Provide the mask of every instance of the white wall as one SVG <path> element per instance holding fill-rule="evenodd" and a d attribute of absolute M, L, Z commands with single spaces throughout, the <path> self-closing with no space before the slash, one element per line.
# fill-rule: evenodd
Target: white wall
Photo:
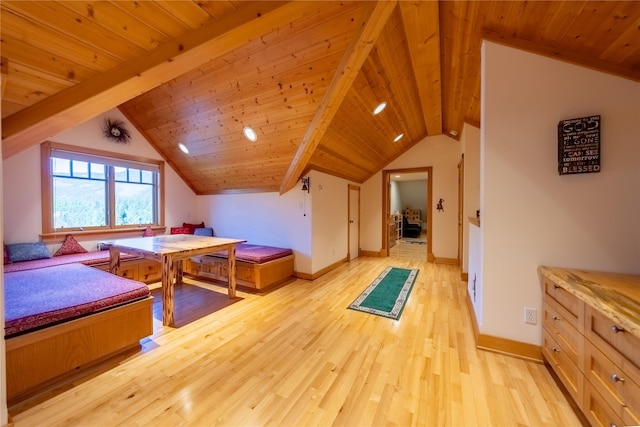
<path fill-rule="evenodd" d="M 197 217 L 195 222 L 204 221 L 206 226 L 213 227 L 216 236 L 242 239 L 246 239 L 248 243 L 290 248 L 294 251 L 295 259 L 294 270 L 300 272 L 311 272 L 311 197 L 297 186 L 281 196 L 278 192 L 242 194 L 233 194 L 198 196 L 197 205 Z"/>
<path fill-rule="evenodd" d="M 282 195 L 276 192 L 268 193 L 215 195 L 198 197 L 197 221 L 204 220 L 206 226 L 212 226 L 217 236 L 245 239 L 250 243 L 291 248 L 295 255 L 295 272 L 313 274 L 345 258 L 347 253 L 347 215 L 348 181 L 319 172 L 313 171 L 308 175 L 311 179 L 311 189 L 309 193 L 301 191 L 301 184 L 297 184 L 293 189 Z"/>
<path fill-rule="evenodd" d="M 534 307 L 541 313 L 541 288 L 536 270 L 539 265 L 547 265 L 640 274 L 640 229 L 637 218 L 640 211 L 640 133 L 636 128 L 640 120 L 640 87 L 639 83 L 485 41 L 483 48 L 483 74 L 481 142 L 481 230 L 482 234 L 484 303 L 482 333 L 534 344 L 541 344 L 541 324 L 534 326 L 524 324 L 524 307 Z M 560 120 L 601 114 L 601 173 L 558 176 L 557 171 L 557 125 Z"/>
<path fill-rule="evenodd" d="M 433 252 L 436 257 L 447 258 L 457 258 L 457 165 L 460 159 L 461 147 L 459 142 L 444 135 L 426 138 L 389 164 L 383 169 L 400 169 L 433 166 L 433 205 L 431 209 L 433 217 L 433 229 L 431 235 Z M 379 252 L 382 247 L 382 170 L 374 175 L 362 185 L 362 206 L 367 215 L 362 218 L 362 250 Z M 436 203 L 441 198 L 445 199 L 443 212 L 438 212 L 435 207 Z"/>
<path fill-rule="evenodd" d="M 464 231 L 463 238 L 463 255 L 462 272 L 469 272 L 469 248 L 470 224 L 467 218 L 471 217 L 476 218 L 476 212 L 480 207 L 480 129 L 465 122 L 461 138 L 462 150 L 464 154 L 464 189 L 463 222 Z"/>
<path fill-rule="evenodd" d="M 35 146 L 3 162 L 4 218 L 4 243 L 31 242 L 38 241 L 42 222 L 40 170 L 40 146 Z M 114 109 L 50 139 L 51 141 L 101 150 L 154 159 L 163 159 L 143 137 L 126 119 L 119 110 Z M 196 196 L 169 165 L 165 164 L 165 224 L 169 227 L 173 225 L 180 225 L 184 222 L 190 222 L 196 209 Z M 132 137 L 129 144 L 117 144 L 102 137 L 101 130 L 102 123 L 105 117 L 117 118 L 127 123 Z M 82 241 L 81 244 L 90 250 L 95 250 L 95 242 Z"/>
<path fill-rule="evenodd" d="M 313 199 L 312 244 L 313 249 L 312 268 L 313 273 L 317 272 L 346 258 L 348 250 L 348 186 L 350 182 L 321 172 L 312 171 L 310 175 L 311 179 L 311 194 Z"/>

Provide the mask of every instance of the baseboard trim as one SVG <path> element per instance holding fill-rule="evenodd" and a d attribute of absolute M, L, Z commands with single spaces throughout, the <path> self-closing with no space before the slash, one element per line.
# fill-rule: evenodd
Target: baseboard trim
<path fill-rule="evenodd" d="M 542 351 L 540 346 L 499 337 L 482 334 L 480 333 L 478 323 L 470 296 L 467 291 L 467 305 L 472 323 L 475 340 L 477 349 L 488 351 L 538 363 L 543 363 Z"/>
<path fill-rule="evenodd" d="M 294 272 L 294 276 L 301 279 L 308 280 L 312 281 L 320 277 L 329 272 L 338 268 L 343 264 L 347 262 L 347 258 L 344 258 L 312 274 L 299 272 Z"/>
<path fill-rule="evenodd" d="M 438 264 L 454 265 L 458 265 L 458 259 L 456 258 L 447 258 L 435 257 L 435 263 Z"/>

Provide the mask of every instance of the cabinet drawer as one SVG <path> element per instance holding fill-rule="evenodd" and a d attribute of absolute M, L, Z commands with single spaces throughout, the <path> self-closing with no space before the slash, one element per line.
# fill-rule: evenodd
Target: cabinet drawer
<path fill-rule="evenodd" d="M 128 279 L 135 280 L 139 280 L 138 277 L 138 265 L 136 264 L 121 264 L 121 265 L 117 273 L 117 275 Z"/>
<path fill-rule="evenodd" d="M 138 272 L 139 280 L 146 282 L 153 281 L 157 281 L 161 280 L 161 266 L 159 262 L 153 261 L 142 261 L 138 266 Z"/>
<path fill-rule="evenodd" d="M 640 388 L 637 384 L 624 369 L 617 365 L 591 344 L 585 345 L 585 364 L 586 368 L 584 372 L 592 387 L 596 389 L 608 404 L 622 419 L 625 425 L 640 425 Z"/>
<path fill-rule="evenodd" d="M 545 299 L 549 298 L 549 297 L 556 301 L 566 312 L 569 316 L 575 320 L 573 323 L 581 333 L 583 328 L 582 323 L 584 312 L 584 302 L 549 279 L 545 278 L 544 281 L 544 285 Z"/>
<path fill-rule="evenodd" d="M 610 357 L 615 364 L 624 368 L 634 377 L 633 380 L 640 385 L 640 338 L 627 332 L 613 321 L 597 310 L 590 306 L 585 309 L 585 336 L 598 348 Z"/>
<path fill-rule="evenodd" d="M 565 386 L 575 402 L 581 402 L 584 379 L 583 375 L 575 364 L 571 360 L 566 351 L 560 346 L 546 329 L 543 332 L 543 344 L 542 351 L 544 356 Z"/>
<path fill-rule="evenodd" d="M 576 366 L 581 367 L 581 360 L 579 356 L 582 352 L 582 348 L 584 344 L 583 335 L 578 331 L 577 327 L 576 320 L 553 299 L 546 297 L 543 306 L 543 326 L 565 352 L 568 357 Z"/>
<path fill-rule="evenodd" d="M 585 387 L 584 393 L 583 412 L 593 427 L 606 427 L 623 426 L 624 422 L 606 402 L 602 396 L 593 388 L 587 380 L 584 385 Z"/>

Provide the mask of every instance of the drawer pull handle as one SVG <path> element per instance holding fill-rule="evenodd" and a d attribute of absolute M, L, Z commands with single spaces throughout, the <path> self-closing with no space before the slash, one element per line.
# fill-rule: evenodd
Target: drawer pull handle
<path fill-rule="evenodd" d="M 623 332 L 625 331 L 624 328 L 622 328 L 616 325 L 612 325 L 611 328 L 610 328 L 613 333 Z"/>
<path fill-rule="evenodd" d="M 560 317 L 559 317 L 555 315 L 553 317 L 552 315 L 552 320 L 556 321 L 560 320 Z"/>
<path fill-rule="evenodd" d="M 611 380 L 615 382 L 624 382 L 625 380 L 625 379 L 618 376 L 618 375 L 614 373 L 614 374 L 611 375 Z"/>
<path fill-rule="evenodd" d="M 560 288 L 560 286 L 556 284 L 553 284 L 554 289 L 556 289 Z"/>
<path fill-rule="evenodd" d="M 610 423 L 610 427 L 616 427 L 618 426 L 614 423 Z"/>
<path fill-rule="evenodd" d="M 559 353 L 560 351 L 558 348 L 554 347 L 552 348 L 553 352 Z"/>

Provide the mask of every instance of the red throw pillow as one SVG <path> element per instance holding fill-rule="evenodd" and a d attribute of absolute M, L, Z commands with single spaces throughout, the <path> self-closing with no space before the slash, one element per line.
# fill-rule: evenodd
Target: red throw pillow
<path fill-rule="evenodd" d="M 189 234 L 193 234 L 193 233 L 196 228 L 203 228 L 205 227 L 204 222 L 199 223 L 201 224 L 195 224 L 183 223 L 183 227 L 185 227 L 189 229 Z"/>
<path fill-rule="evenodd" d="M 61 247 L 57 250 L 54 256 L 70 255 L 71 254 L 87 253 L 88 251 L 78 243 L 75 239 L 71 234 L 67 234 L 63 242 Z"/>
<path fill-rule="evenodd" d="M 189 228 L 187 227 L 171 227 L 170 232 L 170 234 L 189 234 Z"/>
<path fill-rule="evenodd" d="M 7 247 L 6 244 L 3 244 L 4 252 L 4 264 L 8 264 L 9 263 L 9 259 L 7 251 Z"/>
<path fill-rule="evenodd" d="M 150 226 L 147 226 L 143 233 L 142 237 L 151 237 L 155 236 L 155 232 L 153 230 Z"/>

